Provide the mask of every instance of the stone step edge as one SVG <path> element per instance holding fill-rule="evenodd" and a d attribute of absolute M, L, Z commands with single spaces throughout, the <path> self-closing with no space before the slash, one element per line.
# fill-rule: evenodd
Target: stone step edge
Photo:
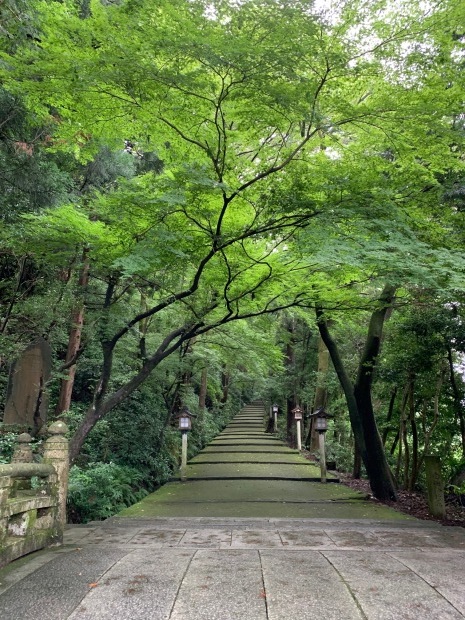
<path fill-rule="evenodd" d="M 292 454 L 300 454 L 299 450 L 293 450 L 289 448 L 288 450 L 280 452 L 271 450 L 250 451 L 248 450 L 239 450 L 223 451 L 219 450 L 204 452 L 208 446 L 197 454 L 239 454 L 237 453 L 244 454 L 287 454 L 291 453 Z"/>
<path fill-rule="evenodd" d="M 174 482 L 182 480 L 184 482 L 207 481 L 215 480 L 216 481 L 245 480 L 268 481 L 286 481 L 309 482 L 316 482 L 323 484 L 320 477 L 311 477 L 301 478 L 293 477 L 271 476 L 262 477 L 258 476 L 250 476 L 244 475 L 242 476 L 231 476 L 229 477 L 225 476 L 193 477 L 185 476 L 173 477 L 169 479 L 169 482 Z M 328 476 L 326 483 L 340 483 L 340 479 L 336 478 L 329 478 Z"/>
<path fill-rule="evenodd" d="M 316 465 L 313 465 L 308 462 L 299 462 L 277 461 L 260 461 L 252 460 L 230 461 L 225 460 L 213 461 L 194 461 L 190 460 L 187 465 L 214 465 L 218 464 L 231 465 L 250 464 L 257 465 L 285 465 L 306 466 L 310 466 L 314 467 Z"/>
<path fill-rule="evenodd" d="M 215 440 L 211 442 L 210 442 L 209 446 L 217 447 L 218 446 L 229 446 L 238 447 L 242 445 L 247 446 L 259 446 L 257 447 L 263 446 L 268 444 L 250 442 L 242 444 L 234 443 L 227 443 L 224 441 L 220 441 L 216 443 L 213 443 L 217 441 Z M 285 443 L 281 443 L 281 444 L 284 448 Z M 273 443 L 272 442 L 267 445 L 273 445 Z M 277 443 L 281 440 L 276 440 L 276 444 Z"/>

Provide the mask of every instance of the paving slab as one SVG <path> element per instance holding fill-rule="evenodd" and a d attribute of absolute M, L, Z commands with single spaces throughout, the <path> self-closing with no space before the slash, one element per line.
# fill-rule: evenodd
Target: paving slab
<path fill-rule="evenodd" d="M 131 546 L 149 546 L 157 548 L 172 547 L 179 545 L 186 533 L 186 529 L 175 528 L 173 529 L 155 529 L 146 526 L 143 528 L 139 528 L 137 534 L 132 537 L 128 542 Z M 102 536 L 105 532 L 106 528 L 102 528 Z"/>
<path fill-rule="evenodd" d="M 231 537 L 231 548 L 259 548 L 282 547 L 283 545 L 279 532 L 275 530 L 274 531 L 249 528 L 245 530 L 233 530 Z"/>
<path fill-rule="evenodd" d="M 337 549 L 337 546 L 328 533 L 323 529 L 285 530 L 279 530 L 280 537 L 283 545 L 291 548 L 300 547 L 304 547 L 322 549 L 320 548 L 331 549 Z"/>
<path fill-rule="evenodd" d="M 108 548 L 104 552 L 97 546 L 89 546 L 81 550 L 63 554 L 55 554 L 50 561 L 39 568 L 32 574 L 14 584 L 0 596 L 0 617 L 5 620 L 61 620 L 67 619 L 93 586 L 113 565 L 126 555 L 126 551 L 122 549 Z M 6 571 L 0 571 L 1 582 Z M 94 615 L 93 620 L 99 616 Z"/>
<path fill-rule="evenodd" d="M 260 552 L 262 563 L 265 587 L 267 592 L 268 620 L 281 620 L 285 618 L 297 618 L 301 620 L 313 620 L 318 617 L 327 620 L 366 620 L 364 616 L 343 579 L 337 573 L 324 556 L 317 552 L 298 551 L 287 553 L 265 550 Z"/>
<path fill-rule="evenodd" d="M 181 583 L 196 551 L 175 549 L 165 550 L 151 550 L 149 555 L 143 549 L 128 553 L 103 576 L 87 594 L 73 614 L 69 615 L 69 620 L 115 620 L 115 618 L 137 620 L 161 620 L 169 617 Z"/>
<path fill-rule="evenodd" d="M 257 551 L 241 550 L 224 552 L 209 550 L 203 550 L 196 553 L 189 570 L 183 581 L 169 620 L 184 620 L 188 618 L 198 620 L 267 620 L 267 610 L 259 555 Z"/>
<path fill-rule="evenodd" d="M 358 602 L 366 618 L 370 620 L 391 620 L 423 618 L 439 618 L 443 620 L 457 620 L 464 616 L 434 588 L 430 587 L 422 578 L 397 559 L 387 554 L 380 556 L 378 552 L 338 551 L 323 551 L 324 555 L 344 581 Z M 449 577 L 453 577 L 448 570 Z"/>
<path fill-rule="evenodd" d="M 447 554 L 422 550 L 414 553 L 410 552 L 408 553 L 396 551 L 392 556 L 406 567 L 424 580 L 429 586 L 435 590 L 451 603 L 464 617 L 465 615 L 465 583 L 463 578 L 454 578 L 454 576 L 463 576 L 465 573 L 465 553 L 451 553 Z"/>
<path fill-rule="evenodd" d="M 231 546 L 232 531 L 225 529 L 212 529 L 192 530 L 192 529 L 185 532 L 185 534 L 179 544 L 186 547 L 220 547 L 220 545 Z"/>

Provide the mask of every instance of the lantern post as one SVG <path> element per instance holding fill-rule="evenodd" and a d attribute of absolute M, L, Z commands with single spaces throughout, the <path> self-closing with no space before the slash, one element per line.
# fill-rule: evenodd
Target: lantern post
<path fill-rule="evenodd" d="M 328 428 L 328 419 L 335 417 L 326 412 L 323 407 L 321 407 L 309 417 L 314 420 L 315 428 L 319 435 L 319 446 L 320 462 L 321 482 L 326 484 L 327 480 L 326 457 L 325 450 L 325 434 Z"/>
<path fill-rule="evenodd" d="M 279 408 L 277 404 L 273 404 L 271 408 L 273 417 L 273 432 L 276 433 L 277 431 L 277 417 Z"/>
<path fill-rule="evenodd" d="M 298 406 L 292 410 L 292 412 L 296 425 L 297 448 L 299 451 L 302 449 L 301 434 L 301 425 L 302 421 L 303 413 L 302 409 Z"/>
<path fill-rule="evenodd" d="M 183 478 L 184 471 L 187 465 L 187 452 L 188 436 L 188 432 L 192 427 L 192 422 L 193 414 L 185 406 L 183 408 L 177 417 L 178 419 L 178 427 L 181 432 L 182 445 L 181 446 L 181 478 Z"/>

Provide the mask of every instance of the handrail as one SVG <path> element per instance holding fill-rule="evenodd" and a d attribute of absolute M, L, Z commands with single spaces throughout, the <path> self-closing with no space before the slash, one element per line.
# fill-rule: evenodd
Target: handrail
<path fill-rule="evenodd" d="M 56 473 L 53 465 L 41 463 L 12 463 L 10 464 L 0 465 L 0 477 L 46 477 L 52 474 Z"/>
<path fill-rule="evenodd" d="M 68 429 L 63 422 L 55 422 L 48 429 L 51 436 L 46 440 L 42 464 L 32 462 L 32 452 L 29 444 L 31 437 L 25 432 L 18 437 L 18 446 L 13 456 L 12 464 L 0 465 L 0 568 L 24 555 L 51 545 L 61 544 L 66 520 L 66 501 L 68 478 L 68 442 L 65 435 Z M 41 484 L 36 489 L 32 483 L 34 476 L 42 480 Z"/>

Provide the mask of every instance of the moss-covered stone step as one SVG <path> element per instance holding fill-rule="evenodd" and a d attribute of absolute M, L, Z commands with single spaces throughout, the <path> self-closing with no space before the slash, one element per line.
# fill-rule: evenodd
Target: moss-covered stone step
<path fill-rule="evenodd" d="M 261 415 L 260 416 L 256 415 L 258 416 L 242 417 L 236 417 L 232 419 L 229 423 L 252 423 L 263 422 L 265 416 Z"/>
<path fill-rule="evenodd" d="M 263 427 L 257 428 L 244 427 L 227 427 L 219 434 L 223 434 L 227 433 L 232 434 L 237 434 L 244 433 L 262 435 L 266 435 L 265 430 Z"/>
<path fill-rule="evenodd" d="M 242 450 L 235 444 L 230 445 L 218 444 L 212 445 L 210 444 L 204 448 L 201 453 L 218 452 L 226 453 L 227 452 L 250 453 L 298 453 L 298 451 L 289 449 L 281 444 L 264 446 L 260 445 L 251 445 L 245 446 Z"/>
<path fill-rule="evenodd" d="M 244 416 L 235 416 L 232 420 L 232 421 L 251 422 L 263 421 L 263 420 L 265 416 L 262 414 L 258 415 L 250 416 L 252 415 Z"/>
<path fill-rule="evenodd" d="M 226 433 L 222 433 L 216 436 L 212 441 L 230 439 L 231 437 L 235 437 L 239 440 L 244 438 L 244 436 L 250 436 L 256 438 L 254 439 L 281 441 L 274 435 L 269 433 L 252 431 L 248 433 L 241 431 L 241 433 L 236 433 L 232 431 Z"/>
<path fill-rule="evenodd" d="M 217 437 L 228 436 L 239 436 L 237 437 L 246 436 L 250 436 L 264 438 L 262 437 L 273 438 L 273 435 L 269 434 L 266 434 L 262 432 L 238 431 L 231 431 L 227 430 L 229 431 L 224 431 L 220 433 Z"/>
<path fill-rule="evenodd" d="M 196 480 L 184 482 L 172 482 L 168 483 L 146 498 L 159 502 L 232 502 L 236 501 L 245 502 L 283 502 L 360 501 L 364 499 L 365 495 L 340 484 L 325 485 L 315 482 L 284 480 L 241 480 L 229 479 L 225 480 Z M 145 498 L 138 503 L 145 503 Z"/>
<path fill-rule="evenodd" d="M 121 512 L 118 516 L 123 517 L 133 517 L 184 518 L 188 516 L 192 518 L 210 517 L 214 518 L 289 519 L 332 519 L 336 520 L 347 519 L 361 519 L 381 521 L 407 521 L 412 519 L 380 504 L 376 505 L 368 505 L 368 502 L 336 503 L 308 503 L 264 502 L 235 502 L 190 503 L 160 503 L 135 505 Z"/>
<path fill-rule="evenodd" d="M 196 480 L 196 481 L 168 483 L 136 504 L 122 511 L 118 516 L 125 517 L 221 517 L 278 518 L 362 519 L 392 521 L 415 521 L 409 517 L 383 505 L 365 501 L 364 496 L 342 485 L 283 480 Z"/>
<path fill-rule="evenodd" d="M 265 439 L 267 440 L 253 439 L 248 440 L 246 439 L 237 439 L 233 440 L 229 439 L 215 439 L 208 445 L 226 445 L 245 446 L 252 445 L 259 446 L 276 445 L 280 445 L 284 446 L 285 444 L 279 440 Z"/>
<path fill-rule="evenodd" d="M 302 466 L 306 466 L 310 463 L 298 453 L 285 452 L 273 453 L 255 453 L 233 452 L 225 452 L 223 453 L 200 453 L 188 462 L 189 464 L 226 463 L 257 463 L 296 464 Z"/>
<path fill-rule="evenodd" d="M 245 439 L 249 438 L 254 439 L 268 439 L 277 441 L 281 441 L 272 435 L 263 433 L 247 433 L 244 432 L 240 433 L 222 433 L 217 436 L 216 439 L 235 439 L 233 438 L 241 439 Z"/>
<path fill-rule="evenodd" d="M 303 467 L 295 464 L 251 463 L 219 463 L 221 464 L 209 465 L 194 464 L 186 466 L 185 473 L 186 479 L 216 479 L 239 478 L 243 479 L 252 478 L 277 479 L 298 480 L 320 480 L 320 471 L 319 467 L 309 464 Z M 328 474 L 328 479 L 336 479 L 334 475 Z"/>

